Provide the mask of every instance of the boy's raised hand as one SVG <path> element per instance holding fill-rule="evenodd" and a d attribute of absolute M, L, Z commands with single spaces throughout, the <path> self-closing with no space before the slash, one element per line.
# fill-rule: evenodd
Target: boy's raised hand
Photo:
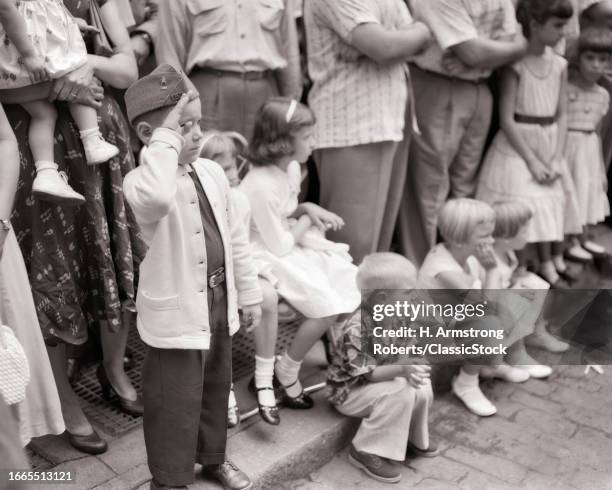
<path fill-rule="evenodd" d="M 198 94 L 193 91 L 189 91 L 188 93 L 183 94 L 176 105 L 168 114 L 160 126 L 181 133 L 182 131 L 180 122 L 186 107 L 191 101 L 198 97 Z"/>

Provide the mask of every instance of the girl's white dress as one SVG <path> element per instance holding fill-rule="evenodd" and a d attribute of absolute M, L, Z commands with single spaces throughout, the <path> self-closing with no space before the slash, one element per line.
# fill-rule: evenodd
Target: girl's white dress
<path fill-rule="evenodd" d="M 30 442 L 31 438 L 51 434 L 60 434 L 65 430 L 58 393 L 40 328 L 25 266 L 14 232 L 10 231 L 6 241 L 0 265 L 0 322 L 10 327 L 21 344 L 28 360 L 30 375 L 30 380 L 26 390 L 26 399 L 17 405 L 21 439 L 24 446 Z"/>
<path fill-rule="evenodd" d="M 571 189 L 567 189 L 567 181 L 570 181 L 566 164 L 560 169 L 565 177 L 557 180 L 552 184 L 542 185 L 535 180 L 526 163 L 510 142 L 501 129 L 497 134 L 486 156 L 480 173 L 477 194 L 477 198 L 491 204 L 510 201 L 523 201 L 531 207 L 534 214 L 528 225 L 527 238 L 529 243 L 561 241 L 568 227 L 565 222 L 566 191 L 571 201 Z M 526 116 L 545 117 L 554 117 L 557 113 L 563 73 L 567 65 L 566 60 L 555 53 L 551 48 L 547 48 L 543 54 L 536 58 L 532 56 L 511 66 L 519 76 L 515 113 Z M 517 123 L 521 135 L 535 154 L 545 163 L 551 160 L 556 150 L 558 138 L 558 127 L 556 123 L 545 125 Z M 532 73 L 529 66 L 539 64 L 550 67 L 547 74 L 541 78 Z"/>
<path fill-rule="evenodd" d="M 36 52 L 45 59 L 45 65 L 54 80 L 74 70 L 87 62 L 87 50 L 78 26 L 73 17 L 68 11 L 61 0 L 22 0 L 17 2 L 17 8 L 26 25 L 27 35 Z M 2 45 L 0 52 L 0 89 L 12 89 L 32 85 L 30 74 L 20 61 L 21 55 L 6 34 L 4 28 L 0 24 L 0 41 Z"/>
<path fill-rule="evenodd" d="M 610 206 L 606 191 L 607 179 L 602 148 L 602 144 L 598 131 L 601 121 L 609 111 L 610 99 L 609 94 L 603 87 L 596 85 L 589 88 L 582 87 L 570 82 L 568 89 L 568 126 L 569 130 L 565 153 L 570 171 L 577 194 L 580 219 L 581 226 L 592 225 L 602 222 L 610 213 Z"/>
<path fill-rule="evenodd" d="M 236 219 L 244 226 L 244 229 L 250 232 L 251 224 L 251 210 L 248 198 L 244 192 L 237 187 L 231 187 L 231 200 Z M 273 275 L 271 264 L 268 263 L 259 258 L 253 247 L 251 247 L 254 263 L 259 277 L 265 278 L 267 280 L 274 286 L 278 283 L 278 279 Z"/>
<path fill-rule="evenodd" d="M 286 172 L 275 165 L 252 168 L 242 181 L 240 188 L 248 198 L 252 213 L 250 236 L 256 258 L 270 265 L 272 274 L 278 279 L 277 293 L 307 318 L 321 318 L 354 311 L 360 303 L 360 293 L 356 284 L 357 267 L 352 262 L 347 246 L 331 242 L 309 230 L 304 243 L 296 243 L 290 231 L 295 222 L 290 216 L 297 210 L 300 185 L 299 168 L 295 162 Z M 316 246 L 311 248 L 309 243 Z"/>

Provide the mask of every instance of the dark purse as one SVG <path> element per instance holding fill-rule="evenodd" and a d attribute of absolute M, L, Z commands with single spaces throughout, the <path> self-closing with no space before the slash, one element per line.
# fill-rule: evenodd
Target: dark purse
<path fill-rule="evenodd" d="M 112 46 L 111 42 L 106 33 L 101 19 L 100 6 L 97 0 L 90 0 L 90 23 L 93 27 L 97 28 L 98 32 L 92 35 L 94 54 L 105 57 L 110 57 L 114 54 L 114 50 Z"/>

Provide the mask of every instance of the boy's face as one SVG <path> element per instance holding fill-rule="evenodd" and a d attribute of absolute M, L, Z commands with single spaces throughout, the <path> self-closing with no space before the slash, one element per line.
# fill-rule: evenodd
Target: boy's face
<path fill-rule="evenodd" d="M 201 110 L 201 102 L 199 98 L 195 98 L 187 104 L 179 122 L 180 133 L 185 140 L 183 148 L 179 157 L 179 163 L 184 164 L 191 163 L 198 159 L 201 151 L 202 132 L 200 126 L 200 122 L 202 117 Z"/>
<path fill-rule="evenodd" d="M 590 51 L 586 51 L 581 54 L 579 68 L 580 66 L 580 72 L 583 78 L 588 81 L 594 83 L 598 82 L 605 74 L 606 70 L 610 68 L 610 56 L 606 53 L 601 53 Z"/>

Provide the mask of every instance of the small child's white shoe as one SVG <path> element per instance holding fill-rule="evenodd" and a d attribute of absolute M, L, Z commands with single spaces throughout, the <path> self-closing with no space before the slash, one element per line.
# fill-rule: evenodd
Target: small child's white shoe
<path fill-rule="evenodd" d="M 118 155 L 119 150 L 116 146 L 105 141 L 102 137 L 99 132 L 95 135 L 81 138 L 84 147 L 87 164 L 94 165 L 103 163 Z"/>
<path fill-rule="evenodd" d="M 588 252 L 594 255 L 604 255 L 608 252 L 607 251 L 603 246 L 597 243 L 590 240 L 588 240 L 582 244 L 582 247 Z"/>
<path fill-rule="evenodd" d="M 42 200 L 61 203 L 71 205 L 78 205 L 85 202 L 85 198 L 80 194 L 73 190 L 71 186 L 67 183 L 67 175 L 63 172 L 59 172 L 55 169 L 46 168 L 38 171 L 32 185 L 32 192 L 35 197 Z"/>
<path fill-rule="evenodd" d="M 452 388 L 453 393 L 464 403 L 468 410 L 477 415 L 482 417 L 493 416 L 497 411 L 496 407 L 485 397 L 478 385 L 468 385 L 458 382 L 457 378 L 453 379 Z"/>
<path fill-rule="evenodd" d="M 548 378 L 552 373 L 552 367 L 546 365 L 536 364 L 531 365 L 526 365 L 514 366 L 517 368 L 527 371 L 530 377 L 536 379 L 541 379 Z"/>
<path fill-rule="evenodd" d="M 577 260 L 583 262 L 589 262 L 593 260 L 593 255 L 579 244 L 576 244 L 570 248 L 567 252 L 567 256 L 571 259 Z"/>
<path fill-rule="evenodd" d="M 528 380 L 531 374 L 522 366 L 511 366 L 507 364 L 501 364 L 499 365 L 482 367 L 480 373 L 481 377 L 488 378 L 497 378 L 508 382 L 517 383 L 522 383 Z"/>

